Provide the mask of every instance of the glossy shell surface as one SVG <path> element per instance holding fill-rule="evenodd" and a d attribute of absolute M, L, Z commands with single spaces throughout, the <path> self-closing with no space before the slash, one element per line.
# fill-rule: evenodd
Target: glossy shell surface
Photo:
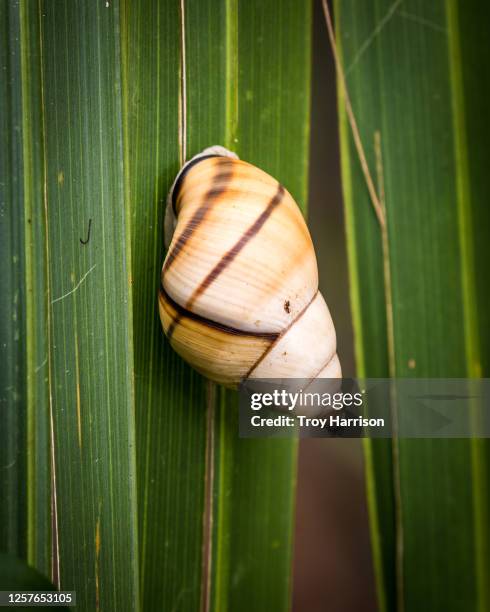
<path fill-rule="evenodd" d="M 175 228 L 162 269 L 159 308 L 163 328 L 174 349 L 201 373 L 219 383 L 235 387 L 244 377 L 280 378 L 340 377 L 340 367 L 336 353 L 335 329 L 327 306 L 318 289 L 317 263 L 311 238 L 300 210 L 287 190 L 268 174 L 250 164 L 227 155 L 204 156 L 190 163 L 174 184 L 169 204 Z"/>

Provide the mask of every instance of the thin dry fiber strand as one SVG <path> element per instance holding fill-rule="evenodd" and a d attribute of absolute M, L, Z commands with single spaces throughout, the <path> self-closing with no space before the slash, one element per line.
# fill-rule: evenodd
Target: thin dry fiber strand
<path fill-rule="evenodd" d="M 338 53 L 330 11 L 326 0 L 322 0 L 322 4 L 332 51 L 335 63 L 337 76 L 341 85 L 346 111 L 364 177 L 373 207 L 381 229 L 385 301 L 387 325 L 389 372 L 391 377 L 396 376 L 395 359 L 395 344 L 393 320 L 393 314 L 389 240 L 386 219 L 383 168 L 381 152 L 381 136 L 378 130 L 374 136 L 379 195 L 376 190 L 371 175 L 347 87 L 345 75 Z M 396 402 L 396 397 L 392 395 L 391 400 L 391 416 L 393 436 L 391 448 L 392 452 L 392 469 L 394 492 L 396 531 L 396 572 L 397 608 L 399 612 L 404 612 L 404 571 L 403 567 L 404 543 L 401 496 L 400 466 L 398 434 L 398 422 Z M 385 18 L 382 26 L 392 16 L 399 3 L 395 3 Z"/>

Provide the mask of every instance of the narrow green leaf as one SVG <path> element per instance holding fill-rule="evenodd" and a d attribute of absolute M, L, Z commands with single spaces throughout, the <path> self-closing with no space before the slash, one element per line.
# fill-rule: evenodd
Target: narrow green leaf
<path fill-rule="evenodd" d="M 27 316 L 26 311 L 25 288 L 22 280 L 25 274 L 25 220 L 21 205 L 23 197 L 22 172 L 22 146 L 21 127 L 22 121 L 21 88 L 15 85 L 15 75 L 20 72 L 21 59 L 20 46 L 17 42 L 20 36 L 20 21 L 18 8 L 3 2 L 0 6 L 0 21 L 2 29 L 0 40 L 0 60 L 4 75 L 0 82 L 1 109 L 0 122 L 2 149 L 0 160 L 0 212 L 2 218 L 0 244 L 2 260 L 5 264 L 1 278 L 0 305 L 1 310 L 0 347 L 3 366 L 0 376 L 0 396 L 3 415 L 2 440 L 0 455 L 0 484 L 4 501 L 0 531 L 2 549 L 23 556 L 27 553 L 26 537 L 27 515 L 26 491 L 22 485 L 26 478 L 26 390 L 27 359 L 22 334 Z"/>
<path fill-rule="evenodd" d="M 47 297 L 48 275 L 45 254 L 47 223 L 44 195 L 44 168 L 42 150 L 44 144 L 42 107 L 39 103 L 41 96 L 41 73 L 40 69 L 41 49 L 39 37 L 35 35 L 39 27 L 39 12 L 28 11 L 24 2 L 20 6 L 22 67 L 20 77 L 22 85 L 22 117 L 24 201 L 26 276 L 26 319 L 25 336 L 28 371 L 27 376 L 27 453 L 28 469 L 27 473 L 28 491 L 28 561 L 45 574 L 50 575 L 52 571 L 51 478 L 50 423 L 48 373 L 48 307 Z"/>
<path fill-rule="evenodd" d="M 2 3 L 0 10 L 1 37 L 0 48 L 3 77 L 0 84 L 1 129 L 3 146 L 0 158 L 0 247 L 5 268 L 1 278 L 0 305 L 1 313 L 0 350 L 4 366 L 0 375 L 0 400 L 2 411 L 0 475 L 2 505 L 0 547 L 26 559 L 46 574 L 51 573 L 49 424 L 47 375 L 48 369 L 47 303 L 45 296 L 47 281 L 44 252 L 45 236 L 45 212 L 43 202 L 42 121 L 40 104 L 39 40 L 37 14 L 33 13 L 30 20 L 23 3 Z"/>
<path fill-rule="evenodd" d="M 77 604 L 82 608 L 120 609 L 137 607 L 138 589 L 134 447 L 132 312 L 130 285 L 130 249 L 124 176 L 119 25 L 118 4 L 71 2 L 23 3 L 26 45 L 39 41 L 38 56 L 31 59 L 22 76 L 29 80 L 29 70 L 41 80 L 37 91 L 32 91 L 32 100 L 42 112 L 40 125 L 36 125 L 33 140 L 40 142 L 38 163 L 43 172 L 36 186 L 37 204 L 45 214 L 45 236 L 36 242 L 35 265 L 42 270 L 45 261 L 48 283 L 38 298 L 45 300 L 49 343 L 46 354 L 53 433 L 52 450 L 55 462 L 53 494 L 54 506 L 53 555 L 54 577 L 64 589 L 77 591 Z"/>
<path fill-rule="evenodd" d="M 348 88 L 371 170 L 376 177 L 375 132 L 380 134 L 388 228 L 393 323 L 395 376 L 403 377 L 460 377 L 481 375 L 488 355 L 488 336 L 482 311 L 488 291 L 483 285 L 480 262 L 488 258 L 488 247 L 483 243 L 476 219 L 488 222 L 484 193 L 488 194 L 488 180 L 479 169 L 485 158 L 483 139 L 476 129 L 475 109 L 483 103 L 475 80 L 485 69 L 488 51 L 481 52 L 486 11 L 462 2 L 356 2 L 339 0 L 335 3 L 337 31 Z M 383 610 L 423 608 L 453 610 L 488 609 L 488 589 L 484 577 L 488 573 L 486 476 L 487 450 L 483 443 L 467 440 L 366 441 L 368 490 L 380 606 Z M 389 362 L 384 278 L 380 228 L 373 212 L 339 92 L 343 179 L 358 371 L 361 376 L 387 376 Z"/>
<path fill-rule="evenodd" d="M 159 319 L 157 297 L 164 254 L 163 237 L 163 219 L 167 192 L 179 168 L 179 113 L 181 26 L 179 3 L 155 1 L 142 3 L 124 2 L 121 28 L 124 72 L 124 96 L 127 174 L 131 216 L 133 257 L 132 279 L 134 318 L 139 535 L 140 546 L 141 601 L 143 609 L 198 609 L 201 591 L 202 531 L 203 518 L 206 420 L 205 382 L 178 358 L 164 338 Z M 207 89 L 213 88 L 210 76 L 204 73 L 204 58 L 201 79 Z M 209 17 L 200 24 L 203 32 L 211 21 Z M 207 117 L 201 120 L 201 125 L 212 119 Z M 194 118 L 187 119 L 193 126 Z"/>

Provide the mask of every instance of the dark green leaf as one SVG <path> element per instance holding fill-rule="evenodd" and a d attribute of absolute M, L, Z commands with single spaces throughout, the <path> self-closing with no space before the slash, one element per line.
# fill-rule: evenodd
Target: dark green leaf
<path fill-rule="evenodd" d="M 489 341 L 487 319 L 488 284 L 483 280 L 482 262 L 488 259 L 488 241 L 481 240 L 485 223 L 488 231 L 488 173 L 483 171 L 487 151 L 477 110 L 488 104 L 488 83 L 480 84 L 489 59 L 483 33 L 488 24 L 488 10 L 474 2 L 356 2 L 341 0 L 336 1 L 337 30 L 348 87 L 372 174 L 376 177 L 375 132 L 379 132 L 387 214 L 389 250 L 387 256 L 393 282 L 386 301 L 381 235 L 351 138 L 340 92 L 342 162 L 358 372 L 360 376 L 439 377 L 476 377 L 487 371 Z M 485 577 L 489 566 L 486 523 L 488 519 L 486 473 L 488 462 L 486 445 L 477 440 L 398 440 L 366 442 L 368 489 L 380 605 L 383 610 L 404 609 L 487 610 L 488 590 Z M 394 352 L 389 355 L 386 313 L 393 309 Z"/>

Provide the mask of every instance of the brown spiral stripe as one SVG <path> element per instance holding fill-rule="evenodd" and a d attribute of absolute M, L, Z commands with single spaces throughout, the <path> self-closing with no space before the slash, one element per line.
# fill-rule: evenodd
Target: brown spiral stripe
<path fill-rule="evenodd" d="M 233 335 L 260 338 L 274 342 L 279 334 L 275 333 L 261 332 L 245 331 L 226 325 L 219 323 L 190 311 L 181 306 L 171 298 L 162 285 L 160 285 L 159 295 L 160 299 L 166 301 L 177 313 L 176 317 L 167 331 L 167 337 L 171 340 L 172 335 L 178 322 L 185 318 L 193 320 L 208 327 Z"/>
<path fill-rule="evenodd" d="M 216 164 L 220 171 L 213 177 L 211 187 L 204 197 L 204 202 L 197 210 L 189 221 L 172 248 L 167 257 L 163 266 L 162 275 L 168 270 L 177 258 L 188 241 L 205 218 L 215 202 L 227 191 L 228 185 L 233 175 L 233 161 L 224 157 L 222 158 L 217 158 Z M 175 193 L 175 198 L 179 195 Z"/>
<path fill-rule="evenodd" d="M 272 213 L 275 208 L 279 205 L 284 195 L 284 187 L 279 184 L 276 193 L 266 208 L 249 228 L 244 233 L 231 249 L 224 255 L 196 289 L 186 304 L 186 308 L 190 309 L 195 301 L 219 276 L 233 261 L 251 239 L 258 233 Z"/>

